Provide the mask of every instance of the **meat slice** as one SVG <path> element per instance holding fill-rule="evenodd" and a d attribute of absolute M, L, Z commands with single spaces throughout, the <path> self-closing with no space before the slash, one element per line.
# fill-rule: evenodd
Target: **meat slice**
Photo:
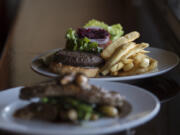
<path fill-rule="evenodd" d="M 58 110 L 56 106 L 51 104 L 36 103 L 32 103 L 16 111 L 14 114 L 15 117 L 24 119 L 28 120 L 32 120 L 32 119 L 36 120 L 40 120 L 51 121 L 51 122 L 55 121 L 58 116 Z"/>
<path fill-rule="evenodd" d="M 74 83 L 70 83 L 66 85 L 62 85 L 59 83 L 58 82 L 60 81 L 55 81 L 53 82 L 43 83 L 43 84 L 32 86 L 26 87 L 21 89 L 20 96 L 21 99 L 25 99 L 26 100 L 36 97 L 42 98 L 43 97 L 52 97 L 67 96 L 71 96 L 86 102 L 90 103 L 99 104 L 103 104 L 117 106 L 122 106 L 124 100 L 119 93 L 107 91 L 103 89 L 92 85 L 86 84 L 86 86 L 80 86 Z"/>

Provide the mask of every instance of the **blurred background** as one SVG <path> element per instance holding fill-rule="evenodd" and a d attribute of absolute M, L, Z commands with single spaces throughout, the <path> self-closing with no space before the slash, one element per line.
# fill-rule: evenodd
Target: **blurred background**
<path fill-rule="evenodd" d="M 32 8 L 26 11 L 26 16 L 27 22 L 22 23 L 31 29 L 34 25 L 37 26 L 42 25 L 46 26 L 45 33 L 49 30 L 58 29 L 60 30 L 60 35 L 53 38 L 62 39 L 67 28 L 72 27 L 77 28 L 81 26 L 89 20 L 93 18 L 109 23 L 107 24 L 121 23 L 126 33 L 131 31 L 136 30 L 142 33 L 141 38 L 142 41 L 149 42 L 153 46 L 157 46 L 169 49 L 174 49 L 180 40 L 180 0 L 150 0 L 152 1 L 144 0 L 120 0 L 122 1 L 114 0 L 113 1 L 107 0 L 78 0 L 75 2 L 72 0 L 60 0 L 62 1 L 55 0 L 52 2 L 49 0 L 31 0 L 29 3 L 28 0 L 0 0 L 0 44 L 2 49 L 7 37 L 9 31 L 17 17 L 14 17 L 17 15 L 19 10 L 23 10 L 27 8 Z"/>
<path fill-rule="evenodd" d="M 1 19 L 0 24 L 0 52 L 2 52 L 4 45 L 8 35 L 9 31 L 12 26 L 13 23 L 21 2 L 21 0 L 0 0 L 0 21 Z"/>
<path fill-rule="evenodd" d="M 121 23 L 126 34 L 127 33 L 135 30 L 141 32 L 141 37 L 138 41 L 148 42 L 152 46 L 158 47 L 172 51 L 180 55 L 180 0 L 75 0 L 12 0 L 0 0 L 0 54 L 2 54 L 8 38 L 13 33 L 15 33 L 13 40 L 17 40 L 15 47 L 20 47 L 25 46 L 27 42 L 31 44 L 31 46 L 27 46 L 26 50 L 22 50 L 25 52 L 31 48 L 33 48 L 39 52 L 38 50 L 45 51 L 59 47 L 63 47 L 65 43 L 64 34 L 68 28 L 72 27 L 76 29 L 84 24 L 89 20 L 94 18 L 95 19 L 103 21 L 109 24 Z M 162 117 L 163 121 L 159 123 L 157 135 L 179 135 L 180 133 L 179 129 L 180 123 L 180 108 L 178 104 L 180 104 L 180 96 L 170 102 L 166 103 L 168 107 L 162 110 L 167 114 Z M 179 75 L 180 71 L 179 65 L 174 72 L 169 73 L 169 76 L 180 85 L 180 79 Z M 147 131 L 152 129 L 147 129 L 146 131 L 140 134 L 147 135 L 151 135 L 153 134 Z M 38 48 L 38 44 L 43 44 L 44 48 Z M 16 27 L 12 26 L 16 25 Z"/>

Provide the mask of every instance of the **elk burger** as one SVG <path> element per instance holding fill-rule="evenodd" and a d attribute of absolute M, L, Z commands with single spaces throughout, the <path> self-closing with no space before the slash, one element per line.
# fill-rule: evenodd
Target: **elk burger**
<path fill-rule="evenodd" d="M 99 69 L 104 63 L 104 61 L 100 54 L 104 48 L 105 48 L 115 40 L 120 37 L 123 33 L 122 28 L 120 24 L 109 26 L 106 24 L 102 22 L 95 20 L 91 20 L 82 28 L 76 29 L 78 30 L 73 30 L 72 28 L 68 29 L 67 33 L 66 34 L 66 46 L 62 51 L 62 49 L 56 52 L 53 57 L 53 61 L 51 62 L 49 66 L 52 71 L 59 74 L 73 72 L 81 72 L 85 74 L 86 76 L 91 77 L 95 77 L 98 75 Z"/>

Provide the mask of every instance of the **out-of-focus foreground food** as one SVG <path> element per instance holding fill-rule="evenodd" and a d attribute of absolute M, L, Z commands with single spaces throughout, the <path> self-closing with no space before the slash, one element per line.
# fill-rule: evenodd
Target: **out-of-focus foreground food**
<path fill-rule="evenodd" d="M 20 94 L 20 98 L 24 100 L 29 100 L 35 98 L 39 98 L 39 102 L 31 102 L 26 106 L 17 110 L 14 114 L 15 117 L 27 120 L 40 120 L 52 122 L 60 122 L 64 121 L 75 122 L 94 120 L 96 120 L 102 117 L 117 117 L 121 115 L 123 109 L 121 108 L 125 106 L 125 100 L 119 93 L 112 91 L 107 91 L 101 88 L 95 86 L 88 83 L 88 78 L 79 72 L 78 74 L 66 74 L 55 80 L 48 82 L 42 83 L 38 85 L 26 87 L 22 88 Z"/>

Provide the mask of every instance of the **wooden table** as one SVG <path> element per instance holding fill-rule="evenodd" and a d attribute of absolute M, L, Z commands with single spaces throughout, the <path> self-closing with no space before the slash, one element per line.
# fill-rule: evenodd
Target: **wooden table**
<path fill-rule="evenodd" d="M 23 0 L 19 12 L 17 16 L 13 27 L 10 33 L 6 44 L 3 53 L 2 57 L 0 61 L 0 90 L 12 87 L 28 85 L 36 83 L 47 80 L 48 78 L 40 75 L 33 72 L 30 67 L 31 61 L 34 57 L 48 50 L 58 48 L 63 48 L 65 44 L 65 38 L 64 36 L 67 29 L 71 27 L 76 29 L 76 28 L 80 27 L 89 20 L 93 18 L 105 21 L 109 24 L 117 23 L 121 22 L 124 27 L 125 31 L 129 32 L 130 31 L 136 30 L 136 25 L 138 24 L 136 20 L 138 16 L 134 12 L 137 7 L 136 7 L 128 3 L 132 3 L 131 0 L 122 1 L 98 0 L 99 1 L 93 0 L 80 0 L 76 1 L 72 0 L 52 0 L 39 0 L 37 1 Z M 179 66 L 176 69 L 172 71 L 165 75 L 148 79 L 141 80 L 137 82 L 132 82 L 133 84 L 147 88 L 159 96 L 162 100 L 167 99 L 176 95 L 179 90 L 179 79 L 177 74 L 179 73 Z M 137 129 L 138 133 L 143 135 L 156 134 L 160 133 L 164 135 L 168 135 L 166 127 L 171 127 L 172 121 L 170 114 L 178 114 L 173 107 L 174 106 L 179 103 L 178 98 L 163 106 L 162 110 L 159 116 L 154 120 L 152 122 Z M 174 48 L 165 46 L 166 49 L 174 50 L 179 51 Z M 137 30 L 142 31 L 141 27 L 137 27 Z M 176 125 L 180 122 L 175 121 Z M 132 16 L 128 16 L 129 13 Z M 159 131 L 156 129 L 159 128 Z"/>

